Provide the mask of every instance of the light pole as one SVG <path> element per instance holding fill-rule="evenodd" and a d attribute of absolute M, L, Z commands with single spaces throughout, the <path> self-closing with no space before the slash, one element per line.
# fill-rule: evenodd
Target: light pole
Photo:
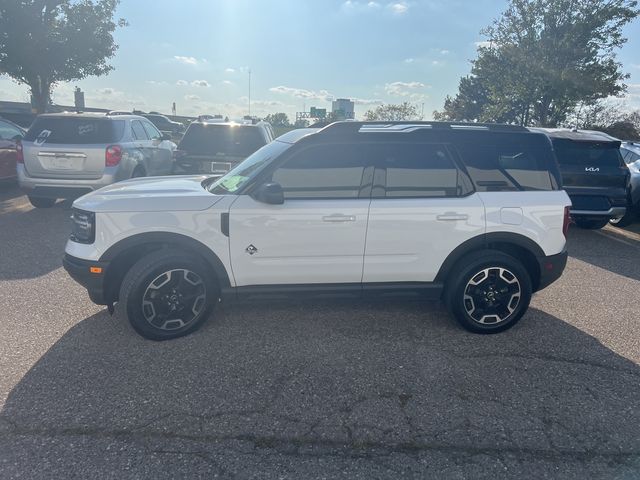
<path fill-rule="evenodd" d="M 248 73 L 249 79 L 249 83 L 248 102 L 248 107 L 249 117 L 251 117 L 251 69 L 249 67 Z"/>

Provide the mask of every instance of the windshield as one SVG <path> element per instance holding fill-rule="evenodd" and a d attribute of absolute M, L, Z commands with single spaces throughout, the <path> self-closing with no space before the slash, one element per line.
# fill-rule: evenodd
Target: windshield
<path fill-rule="evenodd" d="M 179 149 L 192 154 L 207 155 L 222 155 L 246 157 L 250 155 L 265 144 L 265 140 L 259 128 L 250 126 L 195 124 L 191 124 L 180 143 Z"/>
<path fill-rule="evenodd" d="M 289 148 L 292 144 L 278 141 L 274 141 L 261 148 L 221 178 L 209 185 L 208 189 L 211 193 L 220 194 L 236 193 L 239 189 L 258 173 L 274 158 Z"/>

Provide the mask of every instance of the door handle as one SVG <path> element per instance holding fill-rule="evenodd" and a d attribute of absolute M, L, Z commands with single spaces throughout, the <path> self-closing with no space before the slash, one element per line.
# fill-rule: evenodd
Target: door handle
<path fill-rule="evenodd" d="M 437 220 L 442 221 L 459 221 L 468 220 L 468 217 L 469 218 L 467 214 L 449 213 L 444 213 L 446 214 L 437 215 Z"/>
<path fill-rule="evenodd" d="M 325 222 L 352 222 L 356 220 L 356 217 L 352 215 L 332 214 L 334 215 L 324 216 L 323 215 L 322 220 Z"/>

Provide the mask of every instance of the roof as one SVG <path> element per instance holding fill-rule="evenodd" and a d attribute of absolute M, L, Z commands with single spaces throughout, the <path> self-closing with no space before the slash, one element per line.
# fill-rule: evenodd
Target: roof
<path fill-rule="evenodd" d="M 299 129 L 292 130 L 276 138 L 276 141 L 292 144 L 307 136 L 315 133 L 321 130 L 318 128 L 305 128 Z"/>
<path fill-rule="evenodd" d="M 102 118 L 107 119 L 115 119 L 119 120 L 132 118 L 137 119 L 141 118 L 141 115 L 130 114 L 126 114 L 108 115 L 107 113 L 97 112 L 83 112 L 79 113 L 73 112 L 61 112 L 59 113 L 47 113 L 39 115 L 39 117 L 52 117 L 57 118 L 64 117 L 77 118 L 98 119 Z"/>
<path fill-rule="evenodd" d="M 622 142 L 621 147 L 631 150 L 632 150 L 637 153 L 640 153 L 640 142 L 629 141 L 626 141 Z"/>
<path fill-rule="evenodd" d="M 530 127 L 529 130 L 531 131 L 544 133 L 552 138 L 572 140 L 576 141 L 599 142 L 619 142 L 620 140 L 603 132 L 592 130 L 581 130 L 562 128 L 552 128 Z"/>

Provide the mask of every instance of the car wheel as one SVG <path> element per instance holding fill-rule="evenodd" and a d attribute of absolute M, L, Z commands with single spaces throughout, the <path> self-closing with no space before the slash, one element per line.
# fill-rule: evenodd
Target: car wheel
<path fill-rule="evenodd" d="M 217 283 L 202 261 L 193 256 L 178 250 L 164 249 L 152 253 L 139 260 L 126 274 L 121 287 L 119 299 L 131 325 L 141 336 L 153 340 L 165 340 L 177 338 L 191 333 L 199 328 L 206 321 L 219 298 L 219 289 Z"/>
<path fill-rule="evenodd" d="M 499 251 L 487 250 L 468 255 L 460 261 L 449 276 L 445 297 L 448 308 L 460 324 L 466 329 L 475 333 L 489 334 L 501 332 L 515 325 L 528 309 L 532 291 L 530 276 L 520 261 Z"/>
<path fill-rule="evenodd" d="M 139 166 L 137 167 L 136 167 L 132 173 L 131 178 L 136 178 L 145 177 L 146 175 L 145 169 Z"/>
<path fill-rule="evenodd" d="M 53 198 L 48 198 L 28 196 L 28 198 L 33 207 L 38 208 L 50 208 L 54 206 L 57 200 Z"/>
<path fill-rule="evenodd" d="M 609 220 L 605 218 L 606 219 L 590 219 L 577 217 L 572 220 L 578 227 L 583 229 L 596 230 L 604 228 L 609 222 Z"/>
<path fill-rule="evenodd" d="M 630 225 L 636 221 L 637 216 L 636 212 L 630 209 L 627 209 L 627 213 L 623 217 L 615 219 L 610 219 L 609 224 L 616 227 L 622 228 L 626 227 Z"/>

